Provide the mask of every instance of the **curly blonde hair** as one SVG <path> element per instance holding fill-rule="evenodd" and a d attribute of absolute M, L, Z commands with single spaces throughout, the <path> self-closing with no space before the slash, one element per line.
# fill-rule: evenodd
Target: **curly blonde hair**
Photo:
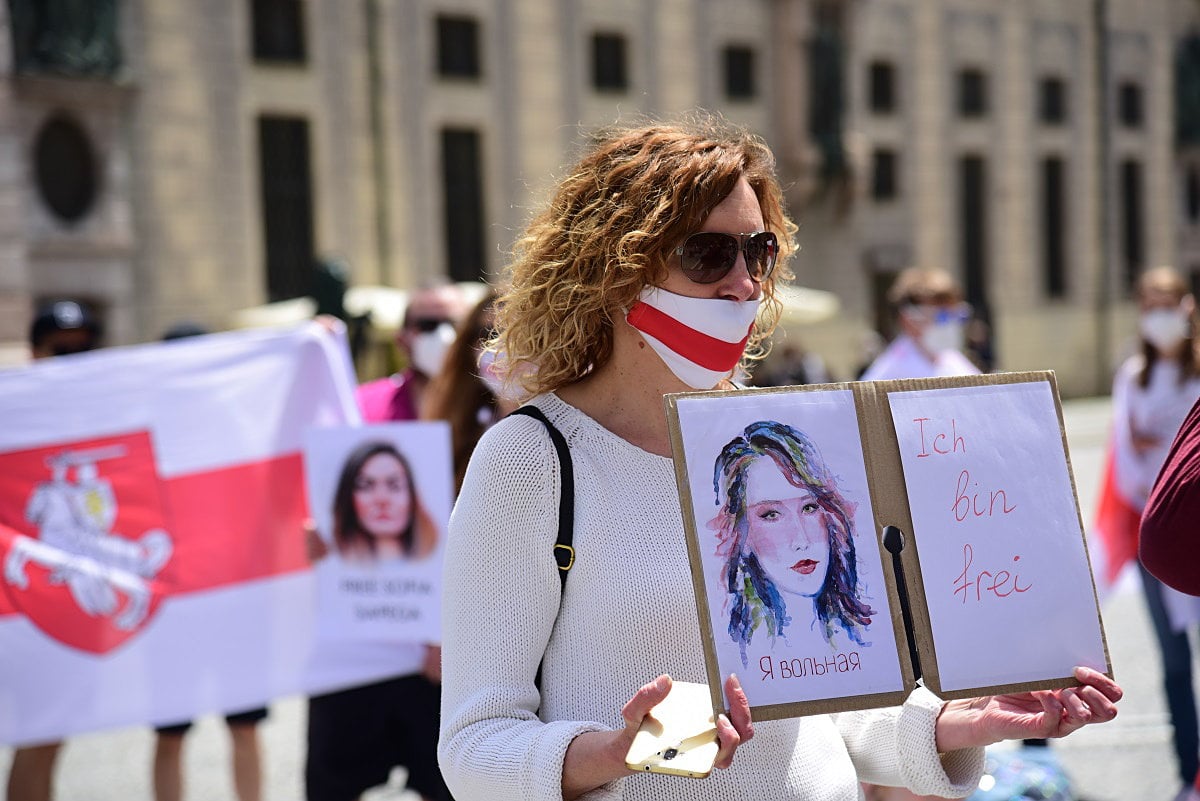
<path fill-rule="evenodd" d="M 488 347 L 503 354 L 510 380 L 531 395 L 560 389 L 605 364 L 611 355 L 614 327 L 646 287 L 664 284 L 674 248 L 698 227 L 744 177 L 758 198 L 766 229 L 775 233 L 781 245 L 777 268 L 763 286 L 764 301 L 743 358 L 743 367 L 765 356 L 764 342 L 777 323 L 783 307 L 775 296 L 776 280 L 791 278 L 786 261 L 795 250 L 795 225 L 785 213 L 773 155 L 762 139 L 715 116 L 701 112 L 675 123 L 656 122 L 636 127 L 616 127 L 597 134 L 593 145 L 558 184 L 547 208 L 534 218 L 515 244 L 504 291 L 498 302 L 497 334 Z"/>

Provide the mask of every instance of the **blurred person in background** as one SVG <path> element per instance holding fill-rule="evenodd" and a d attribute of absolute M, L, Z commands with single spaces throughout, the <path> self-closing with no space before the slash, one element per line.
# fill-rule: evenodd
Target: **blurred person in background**
<path fill-rule="evenodd" d="M 393 767 L 403 765 L 408 771 L 407 786 L 428 801 L 439 801 L 450 798 L 436 762 L 440 697 L 440 646 L 412 643 L 395 646 L 396 674 L 390 678 L 309 698 L 305 779 L 307 801 L 352 801 L 369 788 L 386 783 Z M 411 292 L 396 342 L 408 364 L 402 372 L 361 385 L 355 394 L 365 423 L 414 420 L 419 418 L 431 379 L 442 370 L 456 335 L 456 327 L 467 314 L 467 301 L 458 287 L 448 284 L 419 288 Z M 307 531 L 310 557 L 319 558 L 323 551 L 313 529 Z"/>
<path fill-rule="evenodd" d="M 419 417 L 421 399 L 429 382 L 440 370 L 456 334 L 456 326 L 467 314 L 467 301 L 459 288 L 450 283 L 415 289 L 411 294 L 395 341 L 407 364 L 401 372 L 363 384 L 358 389 L 357 400 L 366 422 L 413 420 Z"/>
<path fill-rule="evenodd" d="M 1105 490 L 1117 492 L 1122 502 L 1135 512 L 1134 521 L 1146 506 L 1152 488 L 1182 423 L 1200 396 L 1200 372 L 1196 344 L 1195 301 L 1181 275 L 1169 267 L 1160 267 L 1143 273 L 1137 285 L 1139 316 L 1138 352 L 1123 363 L 1115 375 L 1113 387 L 1113 481 Z M 1163 663 L 1163 686 L 1173 729 L 1173 745 L 1183 786 L 1179 799 L 1187 798 L 1200 769 L 1200 734 L 1193 681 L 1192 652 L 1187 629 L 1200 619 L 1200 601 L 1167 587 L 1138 562 L 1142 585 Z M 1137 536 L 1136 529 L 1124 535 L 1133 541 Z M 1193 531 L 1200 530 L 1200 521 L 1192 520 Z"/>
<path fill-rule="evenodd" d="M 793 344 L 784 345 L 778 358 L 767 362 L 762 371 L 761 379 L 757 375 L 753 384 L 763 387 L 774 386 L 798 386 L 802 385 L 828 383 L 833 380 L 820 355 Z"/>
<path fill-rule="evenodd" d="M 965 335 L 965 354 L 976 367 L 983 373 L 988 373 L 993 371 L 995 364 L 995 355 L 994 344 L 990 325 L 980 317 L 973 317 L 967 325 Z"/>
<path fill-rule="evenodd" d="M 85 305 L 73 300 L 60 300 L 44 305 L 39 309 L 31 326 L 29 340 L 33 360 L 90 351 L 99 347 L 102 331 L 99 323 Z"/>
<path fill-rule="evenodd" d="M 57 300 L 39 308 L 30 327 L 29 340 L 32 358 L 36 360 L 90 351 L 99 347 L 102 329 L 98 321 L 85 305 L 73 300 Z M 7 801 L 48 801 L 52 797 L 53 775 L 62 741 L 15 748 L 7 783 Z"/>
<path fill-rule="evenodd" d="M 900 333 L 862 374 L 859 380 L 863 381 L 979 374 L 980 370 L 963 353 L 966 326 L 971 317 L 970 307 L 964 302 L 961 288 L 949 273 L 942 270 L 910 268 L 900 273 L 888 292 L 888 301 L 894 312 Z"/>
<path fill-rule="evenodd" d="M 513 410 L 516 404 L 506 398 L 505 386 L 494 369 L 495 354 L 484 349 L 494 326 L 495 292 L 488 292 L 465 319 L 447 356 L 443 369 L 431 382 L 427 390 L 422 419 L 447 421 L 450 425 L 456 492 L 460 489 L 469 459 L 479 438 L 487 428 Z"/>
<path fill-rule="evenodd" d="M 224 716 L 231 738 L 231 769 L 236 795 L 239 801 L 258 801 L 262 796 L 262 757 L 258 727 L 259 722 L 268 716 L 267 708 L 257 708 L 246 711 L 231 713 Z M 156 736 L 153 769 L 154 801 L 180 801 L 183 797 L 183 780 L 182 759 L 184 738 L 192 724 L 191 720 L 179 723 L 155 727 Z M 209 334 L 205 327 L 193 322 L 180 322 L 170 327 L 162 336 L 164 343 Z"/>

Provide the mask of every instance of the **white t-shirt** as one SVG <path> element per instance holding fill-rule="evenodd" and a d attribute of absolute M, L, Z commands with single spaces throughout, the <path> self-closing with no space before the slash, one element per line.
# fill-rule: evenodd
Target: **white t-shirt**
<path fill-rule="evenodd" d="M 979 374 L 979 369 L 956 349 L 938 352 L 936 360 L 931 361 L 910 337 L 899 334 L 864 372 L 860 379 L 864 381 L 968 375 Z"/>

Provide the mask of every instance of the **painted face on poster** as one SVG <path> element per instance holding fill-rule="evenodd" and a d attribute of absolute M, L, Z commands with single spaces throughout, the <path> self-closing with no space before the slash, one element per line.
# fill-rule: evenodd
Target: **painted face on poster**
<path fill-rule="evenodd" d="M 445 527 L 452 501 L 449 433 L 444 422 L 405 422 L 359 427 L 315 429 L 309 432 L 304 458 L 314 522 L 329 554 L 315 565 L 318 576 L 318 640 L 439 642 L 440 567 Z"/>
<path fill-rule="evenodd" d="M 714 646 L 722 675 L 737 672 L 753 707 L 899 690 L 902 680 L 869 494 L 852 392 L 835 390 L 680 399 L 677 405 Z"/>
<path fill-rule="evenodd" d="M 1105 670 L 1103 639 L 1056 407 L 1050 384 L 1037 382 L 890 393 L 888 397 L 898 439 L 942 687 L 947 690 L 1030 681 L 1051 676 L 1070 676 L 1076 664 Z"/>

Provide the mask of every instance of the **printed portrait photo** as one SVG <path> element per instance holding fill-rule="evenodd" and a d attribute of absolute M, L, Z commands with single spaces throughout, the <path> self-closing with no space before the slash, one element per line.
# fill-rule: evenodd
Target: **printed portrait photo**
<path fill-rule="evenodd" d="M 418 491 L 409 461 L 394 443 L 384 439 L 370 439 L 356 446 L 346 458 L 340 472 L 332 505 L 332 536 L 340 557 L 351 561 L 426 558 L 437 546 L 438 529 Z"/>

